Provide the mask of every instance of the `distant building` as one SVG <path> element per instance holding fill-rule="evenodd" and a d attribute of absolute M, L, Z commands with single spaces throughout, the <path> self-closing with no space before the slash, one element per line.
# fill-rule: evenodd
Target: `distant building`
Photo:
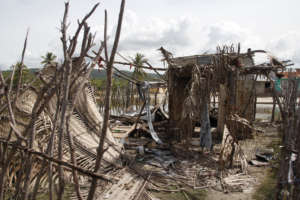
<path fill-rule="evenodd" d="M 296 71 L 288 71 L 279 73 L 283 76 L 280 78 L 284 78 L 295 77 L 300 78 L 300 69 L 298 68 L 296 69 L 294 70 Z"/>
<path fill-rule="evenodd" d="M 157 93 L 158 94 L 162 94 L 166 92 L 167 88 L 166 84 L 163 82 L 153 81 L 149 81 L 150 87 L 150 93 L 153 94 Z"/>

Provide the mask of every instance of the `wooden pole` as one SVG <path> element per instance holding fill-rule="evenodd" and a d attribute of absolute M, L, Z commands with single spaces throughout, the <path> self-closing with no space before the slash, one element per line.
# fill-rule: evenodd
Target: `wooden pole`
<path fill-rule="evenodd" d="M 217 132 L 218 136 L 217 138 L 221 140 L 223 137 L 224 128 L 225 122 L 225 117 L 226 107 L 225 102 L 227 97 L 226 93 L 226 89 L 224 84 L 220 84 L 219 94 L 218 98 L 219 100 L 218 117 Z"/>
<path fill-rule="evenodd" d="M 271 122 L 274 122 L 275 118 L 275 114 L 276 102 L 274 95 L 273 95 L 272 99 L 273 101 L 272 114 L 271 118 Z"/>
<path fill-rule="evenodd" d="M 118 45 L 121 31 L 123 16 L 125 4 L 125 0 L 122 0 L 120 10 L 117 29 L 114 42 L 113 48 L 111 54 L 110 59 L 107 65 L 107 83 L 105 101 L 105 105 L 104 118 L 103 125 L 101 133 L 99 145 L 97 149 L 97 156 L 95 165 L 94 172 L 97 172 L 99 170 L 104 151 L 104 139 L 105 141 L 108 126 L 109 114 L 110 105 L 111 99 L 110 100 L 111 94 L 112 76 L 112 72 L 114 60 Z M 97 184 L 97 178 L 93 178 L 92 181 L 88 195 L 87 200 L 93 200 Z M 104 37 L 104 46 L 105 50 L 107 47 L 106 28 L 106 24 L 105 26 Z M 105 10 L 105 25 L 106 23 L 107 25 L 107 13 Z"/>

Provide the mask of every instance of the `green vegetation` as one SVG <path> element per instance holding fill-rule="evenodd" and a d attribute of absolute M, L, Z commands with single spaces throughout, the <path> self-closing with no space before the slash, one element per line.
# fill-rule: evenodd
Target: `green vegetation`
<path fill-rule="evenodd" d="M 205 190 L 201 190 L 185 189 L 186 190 L 182 190 L 175 192 L 162 192 L 164 191 L 158 192 L 152 192 L 153 195 L 158 198 L 162 200 L 188 200 L 186 199 L 193 200 L 203 200 L 205 199 L 207 195 Z"/>
<path fill-rule="evenodd" d="M 103 91 L 106 87 L 106 80 L 104 79 L 91 79 L 91 84 L 98 90 Z M 128 81 L 121 79 L 113 79 L 112 84 L 112 90 L 115 90 L 117 88 L 122 88 L 127 86 L 128 82 Z"/>
<path fill-rule="evenodd" d="M 103 90 L 104 89 L 106 85 L 106 81 L 103 79 L 93 79 L 92 78 L 91 83 L 97 90 Z"/>
<path fill-rule="evenodd" d="M 68 185 L 65 188 L 65 190 L 62 200 L 69 200 L 71 199 L 70 194 L 70 193 L 74 191 L 74 186 Z M 48 190 L 44 190 L 46 191 L 40 192 L 38 193 L 36 199 L 37 200 L 48 200 L 49 198 L 49 194 Z M 5 200 L 10 200 L 15 198 L 9 193 L 5 195 Z M 55 191 L 53 195 L 54 199 L 56 199 L 56 196 Z"/>
<path fill-rule="evenodd" d="M 266 147 L 270 147 L 274 149 L 274 157 L 275 159 L 270 161 L 271 163 L 272 168 L 267 169 L 264 177 L 262 181 L 258 187 L 257 188 L 253 196 L 253 199 L 258 200 L 267 200 L 276 199 L 276 193 L 277 179 L 277 175 L 280 163 L 280 150 L 279 145 L 280 147 L 281 142 L 280 138 L 277 139 L 273 138 L 276 140 L 272 140 L 272 142 Z"/>
<path fill-rule="evenodd" d="M 253 196 L 253 199 L 258 200 L 267 200 L 276 199 L 276 188 L 277 178 L 276 174 L 277 174 L 274 169 L 267 169 L 266 175 L 261 183 L 258 187 L 256 191 Z"/>
<path fill-rule="evenodd" d="M 74 185 L 72 184 L 68 184 L 65 186 L 65 190 L 63 195 L 62 200 L 68 200 L 72 199 L 70 194 L 75 193 L 74 190 Z M 48 190 L 44 192 L 40 192 L 37 196 L 36 200 L 48 200 L 49 198 L 49 192 Z M 53 197 L 54 195 L 54 199 L 57 199 L 55 192 L 54 191 Z"/>
<path fill-rule="evenodd" d="M 106 71 L 101 69 L 101 71 L 94 69 L 91 73 L 90 77 L 91 79 L 91 84 L 95 87 L 97 91 L 104 91 L 106 87 Z M 120 70 L 129 77 L 133 77 L 139 80 L 146 80 L 151 81 L 156 79 L 159 77 L 153 73 L 146 73 L 143 69 L 139 67 L 135 67 L 134 72 L 124 70 Z M 36 71 L 37 72 L 41 70 L 37 68 L 29 68 L 23 64 L 22 79 L 22 84 L 30 83 L 34 80 Z M 128 81 L 118 77 L 114 76 L 112 88 L 113 92 L 117 90 L 117 88 L 122 89 L 128 86 Z M 57 57 L 51 52 L 47 52 L 45 56 L 42 56 L 43 61 L 40 63 L 46 65 L 55 62 Z M 138 66 L 144 65 L 147 60 L 142 54 L 137 53 L 135 59 L 133 59 L 133 63 Z M 19 68 L 21 67 L 20 63 L 16 63 L 16 67 L 15 74 L 13 81 L 13 87 L 16 87 L 19 75 Z M 3 71 L 4 78 L 7 79 L 7 84 L 9 84 L 9 77 L 11 76 L 13 65 L 10 70 Z M 40 80 L 36 80 L 33 85 L 36 87 L 40 86 L 41 82 Z"/>
<path fill-rule="evenodd" d="M 39 194 L 36 199 L 37 200 L 48 200 L 49 198 L 49 194 L 47 193 L 41 193 L 43 194 Z M 65 200 L 70 200 L 71 199 L 65 192 L 64 195 L 62 199 Z M 53 199 L 56 199 L 56 195 L 54 195 L 55 198 Z"/>
<path fill-rule="evenodd" d="M 93 79 L 101 79 L 105 80 L 106 78 L 106 71 L 104 70 L 99 71 L 99 70 L 94 69 L 91 73 L 90 78 Z M 148 81 L 154 80 L 159 78 L 157 74 L 153 73 L 146 73 L 147 75 L 144 80 L 150 80 Z M 119 70 L 123 73 L 130 77 L 134 76 L 133 75 L 133 72 L 132 72 L 125 70 Z M 122 79 L 116 76 L 114 76 L 114 79 Z"/>
<path fill-rule="evenodd" d="M 24 84 L 29 83 L 33 81 L 35 77 L 34 73 L 30 71 L 26 65 L 23 65 L 22 76 L 21 83 Z M 15 72 L 15 74 L 13 80 L 13 88 L 17 87 L 18 81 L 20 75 L 19 71 L 22 63 L 18 62 L 10 68 L 14 69 L 12 68 L 16 67 Z M 6 70 L 8 71 L 3 71 L 3 75 L 6 80 L 7 78 L 7 84 L 11 83 L 10 82 L 10 79 L 12 71 L 13 70 Z"/>
<path fill-rule="evenodd" d="M 52 52 L 48 52 L 45 54 L 47 55 L 40 57 L 44 60 L 40 63 L 45 65 L 54 63 L 57 57 L 57 56 L 52 53 Z"/>
<path fill-rule="evenodd" d="M 91 78 L 91 84 L 98 90 L 102 91 L 105 89 L 106 85 L 106 71 L 104 70 L 100 71 L 96 70 L 93 70 L 90 76 Z M 112 86 L 113 88 L 118 86 L 123 87 L 127 86 L 128 82 L 127 80 L 114 76 L 113 80 L 113 84 Z M 151 81 L 158 78 L 156 74 L 150 73 L 146 73 L 146 76 L 143 78 L 140 77 L 139 80 L 146 80 Z M 134 72 L 133 72 L 122 70 L 122 74 L 123 73 L 130 77 L 132 76 L 133 77 L 138 75 L 134 75 Z"/>
<path fill-rule="evenodd" d="M 90 77 L 91 77 L 91 82 L 94 87 L 98 90 L 104 91 L 106 84 L 106 71 L 104 70 L 99 72 L 98 70 L 93 70 Z M 22 74 L 22 83 L 29 83 L 34 80 L 35 76 L 35 73 L 39 71 L 41 69 L 35 68 L 29 68 L 26 66 L 24 66 Z M 121 86 L 123 87 L 128 84 L 128 81 L 115 76 L 113 80 L 113 87 Z M 15 73 L 14 82 L 13 86 L 16 86 L 18 78 L 18 68 L 20 67 L 20 63 L 16 63 L 17 67 Z M 151 81 L 157 78 L 157 74 L 147 73 L 147 80 Z M 11 76 L 12 70 L 7 70 L 2 72 L 5 79 L 9 78 Z M 127 71 L 121 71 L 124 73 L 129 76 L 132 76 L 133 72 Z M 33 86 L 38 86 L 40 83 L 38 79 Z M 9 80 L 7 83 L 9 84 Z"/>
<path fill-rule="evenodd" d="M 143 70 L 142 66 L 146 63 L 148 62 L 148 61 L 143 54 L 138 53 L 136 54 L 134 59 L 132 59 L 132 63 L 136 66 L 134 66 L 134 71 L 132 75 L 134 79 L 141 81 L 145 80 L 147 77 L 147 73 Z"/>

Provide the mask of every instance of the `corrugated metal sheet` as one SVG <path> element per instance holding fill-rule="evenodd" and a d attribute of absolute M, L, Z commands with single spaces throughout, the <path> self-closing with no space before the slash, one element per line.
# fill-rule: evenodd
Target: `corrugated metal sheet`
<path fill-rule="evenodd" d="M 197 64 L 201 65 L 202 64 L 212 64 L 212 56 L 210 55 L 205 55 L 203 56 L 198 56 L 197 59 Z"/>
<path fill-rule="evenodd" d="M 183 66 L 190 64 L 207 65 L 212 64 L 213 62 L 213 57 L 216 55 L 214 54 L 209 54 L 205 55 L 198 55 L 179 57 L 173 58 L 173 61 L 177 64 Z M 254 63 L 251 57 L 242 57 L 240 58 L 239 58 L 243 67 L 251 67 L 255 64 Z"/>
<path fill-rule="evenodd" d="M 251 57 L 242 57 L 244 58 L 240 58 L 241 62 L 242 62 L 242 66 L 246 68 L 251 67 L 255 66 L 254 65 L 254 63 Z"/>

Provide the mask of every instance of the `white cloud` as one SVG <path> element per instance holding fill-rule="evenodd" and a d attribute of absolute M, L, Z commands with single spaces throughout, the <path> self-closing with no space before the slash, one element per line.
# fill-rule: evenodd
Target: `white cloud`
<path fill-rule="evenodd" d="M 186 18 L 173 19 L 167 20 L 163 20 L 156 18 L 151 18 L 146 21 L 140 21 L 133 11 L 129 11 L 125 18 L 121 38 L 119 49 L 124 51 L 125 50 L 134 50 L 139 51 L 147 49 L 151 49 L 153 50 L 158 48 L 161 46 L 166 46 L 174 49 L 178 47 L 186 46 L 190 44 L 190 38 L 188 37 L 187 30 L 190 26 L 190 21 Z"/>
<path fill-rule="evenodd" d="M 234 22 L 224 21 L 213 24 L 208 24 L 204 25 L 198 18 L 184 17 L 180 17 L 172 19 L 164 19 L 152 18 L 147 21 L 140 21 L 133 11 L 130 11 L 128 15 L 125 19 L 119 49 L 122 52 L 127 55 L 133 55 L 137 52 L 145 54 L 151 61 L 158 65 L 160 57 L 159 53 L 155 50 L 162 46 L 163 46 L 168 50 L 172 52 L 175 56 L 183 56 L 187 55 L 200 54 L 207 51 L 214 52 L 216 48 L 216 46 L 226 44 L 236 44 L 240 42 L 245 51 L 249 47 L 254 48 L 264 48 L 261 44 L 261 39 L 249 30 L 240 26 Z"/>
<path fill-rule="evenodd" d="M 123 24 L 119 46 L 119 51 L 124 55 L 133 57 L 137 52 L 145 54 L 152 64 L 156 66 L 162 65 L 160 62 L 161 56 L 157 49 L 162 46 L 173 53 L 176 56 L 181 56 L 197 54 L 201 54 L 206 51 L 215 52 L 216 46 L 227 44 L 227 45 L 241 43 L 242 51 L 246 51 L 247 48 L 258 49 L 266 49 L 271 51 L 275 56 L 285 59 L 292 59 L 296 64 L 300 64 L 300 33 L 295 31 L 291 31 L 279 37 L 272 39 L 272 35 L 267 38 L 257 34 L 255 30 L 249 29 L 246 25 L 227 20 L 212 23 L 203 21 L 198 17 L 192 17 L 182 16 L 165 18 L 163 17 L 140 18 L 137 13 L 131 10 L 126 10 Z M 39 40 L 35 41 L 35 37 L 29 37 L 29 50 L 26 55 L 25 62 L 29 66 L 35 67 L 40 65 L 40 57 L 50 50 L 60 58 L 62 57 L 61 44 L 58 29 L 55 34 L 48 37 L 45 47 L 40 45 L 35 45 L 31 47 L 31 43 L 39 43 Z M 16 62 L 18 58 L 14 58 L 9 54 L 5 54 L 0 62 L 0 67 L 7 67 Z M 109 44 L 111 47 L 114 38 L 114 34 L 116 27 L 111 25 L 116 22 L 111 20 L 108 24 L 108 30 L 110 38 Z M 97 31 L 97 41 L 103 38 L 103 24 L 98 24 L 90 29 Z M 19 47 L 12 47 L 9 51 L 20 52 Z"/>
<path fill-rule="evenodd" d="M 261 46 L 261 41 L 259 37 L 255 35 L 252 31 L 243 27 L 238 24 L 231 21 L 222 21 L 214 24 L 208 25 L 206 25 L 203 29 L 203 31 L 207 33 L 206 38 L 207 36 L 207 43 L 205 44 L 205 48 L 211 49 L 215 50 L 216 46 L 221 45 L 228 44 L 226 45 L 242 43 L 241 44 L 242 48 L 245 50 L 250 47 L 253 49 L 262 47 Z"/>
<path fill-rule="evenodd" d="M 277 38 L 272 40 L 268 43 L 267 42 L 266 48 L 275 55 L 279 57 L 281 59 L 290 59 L 294 62 L 295 66 L 296 67 L 300 68 L 300 33 L 295 31 L 290 31 L 285 34 L 284 34 Z"/>

